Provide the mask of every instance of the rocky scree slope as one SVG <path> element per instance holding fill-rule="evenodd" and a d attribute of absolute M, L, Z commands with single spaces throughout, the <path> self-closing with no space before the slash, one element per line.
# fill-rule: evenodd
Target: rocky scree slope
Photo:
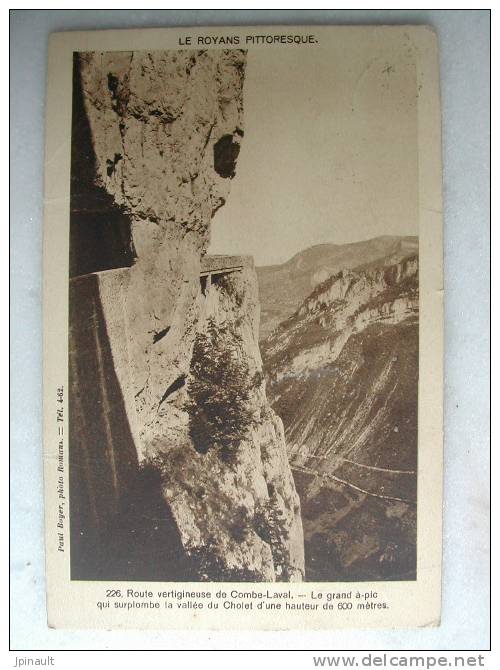
<path fill-rule="evenodd" d="M 243 133 L 243 85 L 246 53 L 239 50 L 82 53 L 75 56 L 75 82 L 71 203 L 72 274 L 70 347 L 73 372 L 70 405 L 74 408 L 71 441 L 81 480 L 73 480 L 72 554 L 83 557 L 75 571 L 84 578 L 183 579 L 299 580 L 303 572 L 303 546 L 299 503 L 288 465 L 282 426 L 266 399 L 257 340 L 256 280 L 253 270 L 244 270 L 225 286 L 203 291 L 200 282 L 200 260 L 208 247 L 211 218 L 228 196 Z M 86 457 L 85 431 L 102 409 L 101 396 L 110 395 L 101 373 L 93 378 L 83 361 L 78 339 L 92 321 L 107 349 L 116 381 L 113 406 L 123 404 L 134 452 L 127 450 L 128 469 L 119 468 L 121 446 L 109 434 L 110 421 L 104 422 L 102 468 Z M 229 429 L 212 420 L 225 421 L 210 400 L 222 390 L 216 387 L 217 364 L 229 361 L 241 371 L 239 404 Z M 196 381 L 207 349 L 218 354 L 213 380 Z M 210 416 L 213 440 L 199 439 L 200 411 Z M 90 318 L 84 324 L 82 305 L 92 291 Z M 114 492 L 113 514 L 108 504 L 109 490 Z M 94 357 L 101 366 L 103 346 Z M 189 393 L 198 394 L 195 404 Z"/>
<path fill-rule="evenodd" d="M 270 401 L 284 423 L 289 456 L 301 500 L 306 547 L 306 574 L 308 579 L 411 579 L 415 570 L 415 516 L 417 449 L 418 323 L 418 256 L 412 255 L 394 264 L 372 263 L 364 270 L 342 270 L 317 286 L 291 318 L 282 323 L 262 345 Z"/>

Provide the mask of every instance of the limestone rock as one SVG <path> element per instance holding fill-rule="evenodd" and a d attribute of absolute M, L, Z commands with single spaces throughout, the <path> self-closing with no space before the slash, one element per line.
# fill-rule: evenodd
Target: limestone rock
<path fill-rule="evenodd" d="M 204 288 L 200 264 L 208 246 L 211 216 L 227 199 L 243 135 L 243 84 L 246 53 L 239 50 L 180 51 L 83 53 L 76 57 L 76 89 L 83 110 L 76 133 L 86 134 L 88 151 L 73 157 L 72 199 L 74 228 L 82 227 L 81 244 L 86 245 L 91 223 L 95 231 L 94 246 L 87 255 L 91 270 L 93 253 L 102 259 L 98 281 L 92 283 L 93 300 L 100 302 L 96 327 L 109 346 L 139 462 L 138 487 L 144 471 L 155 484 L 176 533 L 176 565 L 185 564 L 185 579 L 250 579 L 270 581 L 300 579 L 303 573 L 303 543 L 299 503 L 288 464 L 282 424 L 267 402 L 258 342 L 258 306 L 256 277 L 252 268 L 245 268 Z M 210 401 L 234 387 L 238 402 L 235 408 L 226 403 L 228 429 L 212 424 L 204 439 L 210 442 L 208 449 L 199 449 L 192 395 L 196 387 L 196 365 L 203 343 L 217 340 L 240 374 L 236 386 L 227 378 L 228 390 L 213 384 L 205 401 L 215 414 L 220 410 Z M 122 239 L 121 255 L 101 253 L 101 241 Z M 105 262 L 110 258 L 128 258 L 128 270 L 115 270 Z M 77 302 L 86 281 L 78 278 L 72 290 Z M 160 542 L 158 575 L 169 579 L 169 566 L 162 571 Z M 107 235 L 111 213 L 119 224 Z M 161 518 L 150 532 L 161 534 Z M 85 210 L 90 201 L 99 212 Z M 92 380 L 88 379 L 85 387 L 91 394 Z M 146 549 L 141 559 L 149 560 Z"/>
<path fill-rule="evenodd" d="M 313 290 L 317 286 L 342 270 L 352 270 L 378 266 L 395 264 L 410 255 L 418 252 L 418 237 L 407 237 L 384 236 L 347 244 L 321 244 L 302 250 L 283 264 L 257 268 L 261 306 L 260 340 L 267 339 L 274 329 L 282 322 L 291 317 Z"/>

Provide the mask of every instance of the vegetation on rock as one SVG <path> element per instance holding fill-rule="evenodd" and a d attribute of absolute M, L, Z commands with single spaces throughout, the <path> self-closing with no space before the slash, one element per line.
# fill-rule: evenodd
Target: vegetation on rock
<path fill-rule="evenodd" d="M 251 374 L 247 361 L 241 354 L 241 341 L 238 335 L 228 324 L 217 325 L 213 319 L 209 319 L 205 331 L 198 334 L 194 345 L 189 382 L 189 401 L 186 408 L 190 419 L 190 435 L 196 450 L 200 453 L 207 453 L 210 448 L 218 448 L 221 459 L 228 463 L 236 463 L 238 446 L 252 424 L 254 418 L 249 399 L 256 382 L 255 376 Z"/>

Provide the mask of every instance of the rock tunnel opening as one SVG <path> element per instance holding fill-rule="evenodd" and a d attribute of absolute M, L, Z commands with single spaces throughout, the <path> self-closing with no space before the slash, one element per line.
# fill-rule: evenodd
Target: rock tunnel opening
<path fill-rule="evenodd" d="M 82 90 L 80 56 L 75 52 L 73 60 L 72 142 L 71 163 L 70 208 L 70 257 L 69 261 L 70 277 L 88 274 L 99 271 L 132 266 L 136 256 L 131 233 L 131 219 L 123 209 L 117 206 L 112 198 L 103 187 L 98 185 L 96 162 L 93 146 L 90 126 L 85 109 Z M 106 165 L 107 177 L 112 176 L 123 157 L 120 153 L 113 153 L 108 159 Z"/>
<path fill-rule="evenodd" d="M 212 284 L 218 286 L 222 285 L 225 278 L 228 274 L 231 274 L 232 270 L 224 272 L 225 271 L 223 271 L 215 273 L 212 274 L 211 280 Z"/>
<path fill-rule="evenodd" d="M 249 257 L 243 256 L 223 255 L 218 254 L 214 255 L 206 255 L 201 258 L 200 279 L 201 295 L 207 296 L 212 285 L 219 286 L 223 286 L 226 277 L 236 272 L 240 272 L 246 267 L 253 267 L 253 260 Z"/>

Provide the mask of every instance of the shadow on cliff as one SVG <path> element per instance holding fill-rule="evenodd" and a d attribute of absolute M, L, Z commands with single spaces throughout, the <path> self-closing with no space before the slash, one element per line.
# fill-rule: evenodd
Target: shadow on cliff
<path fill-rule="evenodd" d="M 90 126 L 85 110 L 82 91 L 80 69 L 80 55 L 75 53 L 73 69 L 72 138 L 70 208 L 70 277 L 87 274 L 112 268 L 129 267 L 134 263 L 135 251 L 132 239 L 130 218 L 121 208 L 116 205 L 112 196 L 102 187 L 97 185 L 97 176 L 96 161 L 92 143 Z M 114 154 L 108 161 L 107 167 L 108 177 L 113 173 L 122 158 L 121 154 Z"/>
<path fill-rule="evenodd" d="M 71 579 L 160 580 L 180 580 L 190 578 L 185 555 L 176 524 L 162 496 L 159 474 L 148 467 L 140 468 L 122 394 L 116 374 L 96 275 L 73 280 L 70 284 L 69 391 L 69 458 L 71 530 Z"/>

